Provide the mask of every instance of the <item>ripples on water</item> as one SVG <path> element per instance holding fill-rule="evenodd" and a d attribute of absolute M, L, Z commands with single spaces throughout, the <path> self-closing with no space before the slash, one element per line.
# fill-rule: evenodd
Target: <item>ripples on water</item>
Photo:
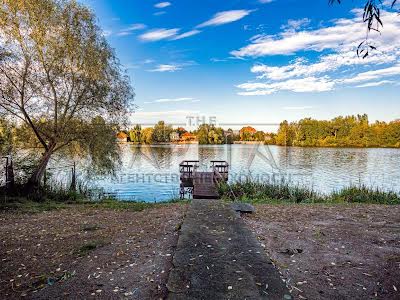
<path fill-rule="evenodd" d="M 382 189 L 400 191 L 400 149 L 358 149 L 336 148 L 306 148 L 248 145 L 158 145 L 146 146 L 121 144 L 123 154 L 122 161 L 115 178 L 100 178 L 95 181 L 96 185 L 111 193 L 115 193 L 119 199 L 146 201 L 165 201 L 179 196 L 179 163 L 183 160 L 200 160 L 201 170 L 208 170 L 210 160 L 227 160 L 230 164 L 230 181 L 244 179 L 248 176 L 259 181 L 285 178 L 295 184 L 305 185 L 323 193 L 327 193 L 346 186 L 364 184 Z"/>

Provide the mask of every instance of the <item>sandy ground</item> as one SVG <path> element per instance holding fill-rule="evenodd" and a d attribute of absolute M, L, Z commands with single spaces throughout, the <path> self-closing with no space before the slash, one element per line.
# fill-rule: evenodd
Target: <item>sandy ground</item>
<path fill-rule="evenodd" d="M 55 298 L 82 299 L 94 298 L 101 299 L 159 299 L 166 295 L 166 283 L 178 235 L 178 231 L 186 209 L 185 205 L 173 204 L 137 212 L 92 208 L 86 208 L 75 206 L 60 210 L 31 214 L 0 213 L 0 259 L 1 263 L 0 278 L 0 299 L 26 298 L 43 299 Z"/>
<path fill-rule="evenodd" d="M 246 223 L 252 229 L 275 264 L 287 280 L 294 296 L 298 299 L 400 299 L 400 206 L 360 205 L 349 206 L 341 205 L 330 206 L 316 205 L 257 205 L 255 214 L 244 217 Z"/>

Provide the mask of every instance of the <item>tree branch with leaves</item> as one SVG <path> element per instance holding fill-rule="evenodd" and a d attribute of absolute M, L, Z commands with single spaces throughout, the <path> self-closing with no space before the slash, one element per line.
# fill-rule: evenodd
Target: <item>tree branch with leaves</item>
<path fill-rule="evenodd" d="M 39 164 L 31 176 L 28 185 L 37 187 L 50 158 L 55 152 L 68 147 L 74 150 L 77 143 L 89 155 L 96 152 L 90 150 L 94 138 L 90 133 L 99 133 L 102 127 L 109 134 L 108 139 L 115 140 L 115 136 L 108 130 L 112 124 L 120 124 L 131 107 L 134 95 L 128 78 L 122 69 L 120 64 L 95 21 L 95 17 L 89 9 L 73 0 L 0 0 L 0 113 L 28 125 L 44 150 Z M 96 116 L 101 116 L 102 121 L 94 121 Z M 111 152 L 116 147 L 109 147 Z M 102 145 L 97 143 L 97 148 Z"/>

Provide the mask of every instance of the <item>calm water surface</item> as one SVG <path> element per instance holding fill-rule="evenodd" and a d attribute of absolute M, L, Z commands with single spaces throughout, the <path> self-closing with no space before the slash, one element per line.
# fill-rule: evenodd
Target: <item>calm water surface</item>
<path fill-rule="evenodd" d="M 305 185 L 323 193 L 327 193 L 346 186 L 363 184 L 388 190 L 394 190 L 400 193 L 400 149 L 355 149 L 333 148 L 305 148 L 253 145 L 161 145 L 145 146 L 122 144 L 123 157 L 115 178 L 96 178 L 93 183 L 107 192 L 114 193 L 119 199 L 145 201 L 165 201 L 179 196 L 179 163 L 183 160 L 200 160 L 201 170 L 209 170 L 210 160 L 227 160 L 230 164 L 230 181 L 243 180 L 247 177 L 260 181 L 285 179 L 290 181 L 294 184 Z"/>

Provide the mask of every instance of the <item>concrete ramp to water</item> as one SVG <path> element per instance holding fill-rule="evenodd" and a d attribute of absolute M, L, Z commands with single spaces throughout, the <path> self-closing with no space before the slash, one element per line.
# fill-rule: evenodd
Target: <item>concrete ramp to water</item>
<path fill-rule="evenodd" d="M 169 299 L 291 299 L 290 294 L 276 269 L 266 255 L 251 231 L 247 229 L 242 221 L 227 204 L 217 200 L 199 200 L 195 199 L 192 203 L 181 229 L 181 232 L 173 261 L 174 266 L 170 273 L 167 286 L 169 290 Z"/>

